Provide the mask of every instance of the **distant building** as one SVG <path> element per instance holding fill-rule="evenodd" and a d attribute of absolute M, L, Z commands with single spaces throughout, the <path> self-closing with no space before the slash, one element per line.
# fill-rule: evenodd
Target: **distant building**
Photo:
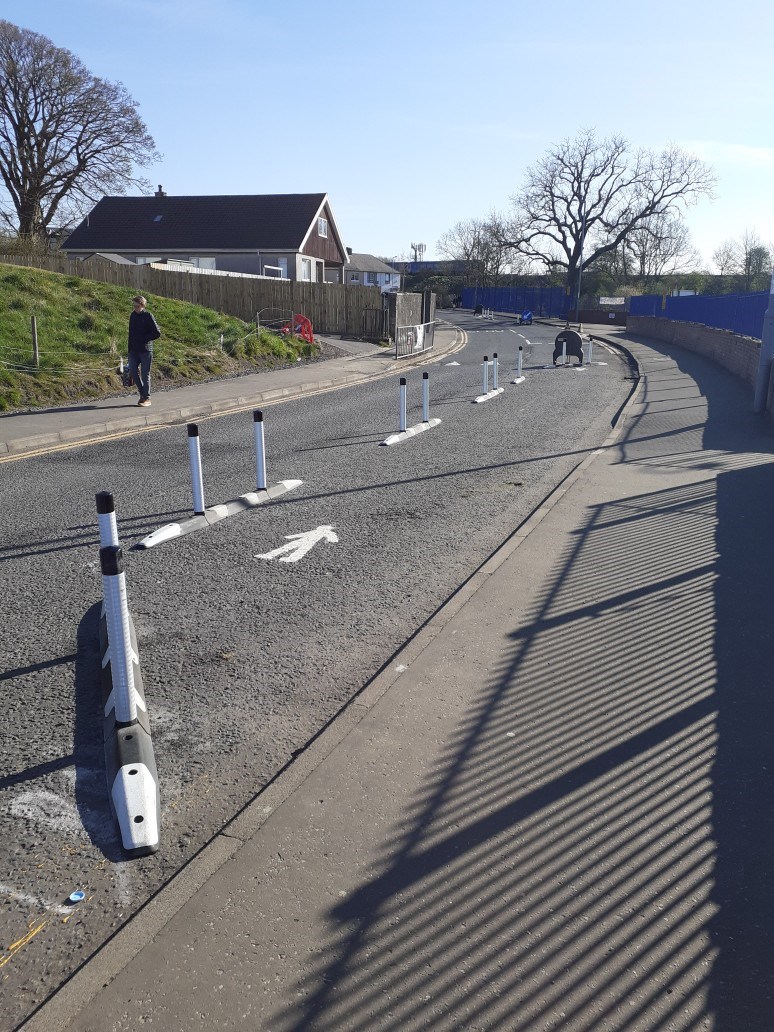
<path fill-rule="evenodd" d="M 401 274 L 394 268 L 372 254 L 354 253 L 347 247 L 348 261 L 343 269 L 344 283 L 350 285 L 378 286 L 382 293 L 399 290 L 401 283 Z"/>

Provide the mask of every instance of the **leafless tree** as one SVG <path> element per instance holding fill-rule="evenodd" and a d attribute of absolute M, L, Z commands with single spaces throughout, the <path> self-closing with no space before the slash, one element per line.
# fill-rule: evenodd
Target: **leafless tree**
<path fill-rule="evenodd" d="M 463 263 L 463 274 L 465 285 L 476 283 L 482 286 L 492 286 L 497 284 L 507 266 L 519 261 L 512 246 L 505 241 L 502 233 L 498 229 L 502 220 L 493 212 L 488 219 L 468 219 L 460 222 L 441 236 L 437 243 L 437 251 L 445 258 Z"/>
<path fill-rule="evenodd" d="M 738 245 L 733 239 L 728 239 L 716 248 L 712 255 L 712 260 L 721 276 L 732 274 L 737 270 L 739 263 L 739 250 Z"/>
<path fill-rule="evenodd" d="M 713 252 L 712 259 L 721 275 L 733 275 L 739 277 L 738 287 L 745 291 L 768 288 L 771 264 L 774 259 L 774 250 L 764 245 L 755 229 L 745 229 L 737 239 L 727 239 Z"/>
<path fill-rule="evenodd" d="M 580 272 L 602 256 L 615 250 L 638 228 L 659 217 L 676 215 L 685 207 L 712 193 L 716 179 L 710 167 L 672 144 L 659 153 L 642 149 L 632 152 L 627 141 L 618 135 L 599 141 L 593 130 L 582 130 L 576 138 L 552 147 L 536 164 L 528 168 L 526 185 L 513 199 L 514 212 L 507 241 L 522 254 L 553 269 L 564 269 L 571 296 L 576 294 Z"/>
<path fill-rule="evenodd" d="M 47 37 L 0 19 L 0 178 L 6 197 L 0 196 L 0 218 L 23 237 L 44 237 L 53 227 L 53 219 L 65 224 L 79 216 L 105 193 L 124 193 L 131 185 L 147 186 L 133 172 L 159 158 L 155 145 L 124 86 L 93 77 L 74 54 L 55 46 Z"/>

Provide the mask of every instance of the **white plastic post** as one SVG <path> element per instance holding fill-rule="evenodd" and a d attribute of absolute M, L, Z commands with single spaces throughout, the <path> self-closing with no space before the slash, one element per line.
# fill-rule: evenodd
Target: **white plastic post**
<path fill-rule="evenodd" d="M 113 495 L 108 492 L 100 492 L 95 495 L 98 517 L 100 541 L 100 547 L 117 547 L 119 543 L 118 537 Z"/>
<path fill-rule="evenodd" d="M 114 693 L 116 721 L 121 724 L 135 722 L 137 717 L 128 606 L 121 548 L 116 546 L 100 547 L 100 557 L 113 689 Z"/>
<path fill-rule="evenodd" d="M 407 383 L 406 378 L 402 377 L 400 379 L 399 419 L 399 432 L 405 432 L 407 428 Z"/>
<path fill-rule="evenodd" d="M 518 347 L 517 372 L 517 377 L 521 377 L 522 375 L 523 345 Z"/>
<path fill-rule="evenodd" d="M 494 392 L 498 390 L 498 354 L 494 352 L 492 366 L 493 370 L 493 382 L 492 384 Z"/>
<path fill-rule="evenodd" d="M 429 422 L 429 375 L 427 371 L 424 371 L 422 388 L 423 392 L 422 400 L 423 414 L 422 416 L 423 422 Z"/>
<path fill-rule="evenodd" d="M 593 351 L 593 339 L 590 338 L 588 345 L 588 354 L 587 363 L 590 365 L 592 361 Z"/>
<path fill-rule="evenodd" d="M 482 381 L 482 394 L 485 395 L 489 393 L 489 363 L 488 356 L 485 355 L 483 360 Z"/>
<path fill-rule="evenodd" d="M 193 423 L 187 425 L 189 451 L 194 511 L 195 515 L 203 515 L 205 511 L 203 480 L 198 425 Z"/>
<path fill-rule="evenodd" d="M 563 336 L 562 341 L 562 364 L 563 366 L 567 364 L 566 341 L 566 337 Z"/>
<path fill-rule="evenodd" d="M 263 415 L 261 410 L 254 410 L 253 415 L 256 459 L 257 481 L 257 487 L 258 491 L 262 491 L 266 490 L 266 466 Z"/>

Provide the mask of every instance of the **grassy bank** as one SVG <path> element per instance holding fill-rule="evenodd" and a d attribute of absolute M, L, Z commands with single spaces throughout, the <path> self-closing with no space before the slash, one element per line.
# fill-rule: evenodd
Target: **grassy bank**
<path fill-rule="evenodd" d="M 127 328 L 134 290 L 19 266 L 0 265 L 0 411 L 60 404 L 79 399 L 103 397 L 122 391 L 118 360 L 126 355 Z M 259 370 L 295 362 L 300 357 L 312 357 L 315 347 L 293 337 L 286 338 L 263 330 L 256 335 L 255 326 L 205 308 L 160 297 L 148 297 L 148 305 L 163 332 L 154 349 L 153 378 L 156 387 L 195 382 L 252 369 Z M 37 325 L 39 368 L 34 368 L 31 326 L 32 315 Z"/>

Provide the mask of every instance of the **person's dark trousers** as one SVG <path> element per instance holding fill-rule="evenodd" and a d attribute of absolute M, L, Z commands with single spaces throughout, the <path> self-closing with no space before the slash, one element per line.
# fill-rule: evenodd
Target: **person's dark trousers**
<path fill-rule="evenodd" d="M 128 354 L 128 366 L 139 393 L 141 399 L 150 397 L 150 369 L 153 357 L 152 353 L 146 352 L 138 352 L 130 351 Z"/>

